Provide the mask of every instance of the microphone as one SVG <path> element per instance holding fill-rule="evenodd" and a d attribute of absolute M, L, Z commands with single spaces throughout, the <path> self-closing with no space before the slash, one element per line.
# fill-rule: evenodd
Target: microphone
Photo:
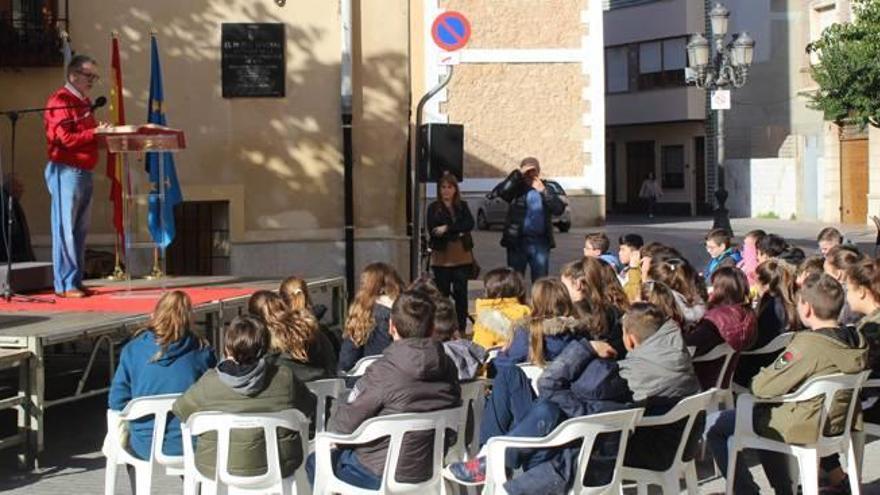
<path fill-rule="evenodd" d="M 91 106 L 91 110 L 93 111 L 106 105 L 108 99 L 104 96 L 99 96 Z"/>

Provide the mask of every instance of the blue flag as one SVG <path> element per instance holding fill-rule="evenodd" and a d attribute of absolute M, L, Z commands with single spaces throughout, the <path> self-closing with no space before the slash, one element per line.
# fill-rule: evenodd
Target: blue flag
<path fill-rule="evenodd" d="M 148 217 L 148 228 L 155 243 L 164 250 L 173 240 L 175 236 L 174 206 L 182 202 L 182 195 L 177 176 L 174 161 L 173 154 L 169 152 L 151 152 L 146 154 L 146 170 L 149 176 L 150 186 Z M 151 35 L 151 72 L 147 122 L 167 126 L 164 110 L 164 96 L 161 71 L 156 36 Z M 160 170 L 164 170 L 164 191 L 165 195 L 164 202 L 160 202 Z"/>

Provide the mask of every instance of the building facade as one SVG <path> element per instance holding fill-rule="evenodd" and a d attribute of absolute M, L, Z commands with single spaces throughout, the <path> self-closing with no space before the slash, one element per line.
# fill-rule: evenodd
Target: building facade
<path fill-rule="evenodd" d="M 822 114 L 809 108 L 809 93 L 817 88 L 810 75 L 811 58 L 805 48 L 832 24 L 851 20 L 850 0 L 725 0 L 730 13 L 729 33 L 747 32 L 757 41 L 754 59 L 746 86 L 732 91 L 732 109 L 726 112 L 726 154 L 728 203 L 732 216 L 814 220 L 864 224 L 880 207 L 880 146 L 867 138 L 878 131 L 843 129 L 824 119 Z M 715 112 L 706 109 L 705 91 L 684 86 L 687 36 L 694 32 L 706 33 L 705 13 L 716 3 L 711 0 L 611 0 L 605 16 L 607 130 L 609 206 L 614 210 L 631 211 L 640 208 L 633 198 L 644 175 L 653 170 L 664 187 L 661 212 L 697 214 L 710 211 L 715 184 Z"/>
<path fill-rule="evenodd" d="M 161 53 L 168 124 L 187 133 L 188 148 L 175 159 L 185 202 L 180 212 L 177 242 L 195 248 L 201 273 L 281 277 L 293 273 L 309 276 L 342 274 L 344 268 L 343 171 L 340 81 L 343 44 L 339 1 L 301 3 L 281 0 L 198 2 L 107 0 L 68 3 L 61 0 L 0 0 L 0 41 L 7 46 L 29 29 L 57 39 L 57 24 L 69 31 L 74 51 L 95 56 L 105 76 L 92 96 L 109 95 L 109 51 L 111 32 L 118 32 L 121 45 L 125 101 L 129 124 L 145 121 L 149 81 L 149 32 L 156 31 Z M 450 85 L 426 107 L 426 121 L 464 124 L 465 190 L 480 195 L 529 154 L 541 158 L 545 175 L 559 178 L 572 196 L 576 223 L 598 222 L 604 214 L 604 167 L 604 124 L 601 0 L 566 0 L 551 8 L 545 1 L 513 0 L 498 4 L 472 0 L 384 0 L 380 2 L 353 2 L 352 34 L 355 249 L 357 269 L 372 261 L 390 261 L 406 275 L 408 254 L 406 174 L 416 102 L 445 70 L 430 35 L 431 20 L 444 9 L 459 10 L 471 19 L 473 34 Z M 276 98 L 223 98 L 220 77 L 220 36 L 223 23 L 277 23 L 285 26 L 285 97 Z M 39 259 L 49 259 L 49 200 L 42 174 L 46 160 L 41 118 L 32 115 L 19 123 L 16 153 L 17 173 L 26 189 L 23 199 Z M 55 39 L 27 61 L 0 61 L 0 109 L 40 106 L 63 79 Z M 89 247 L 113 252 L 112 213 L 102 157 L 96 172 Z M 151 251 L 145 223 L 146 183 L 141 160 L 130 160 L 139 210 L 136 218 L 135 264 L 149 269 Z M 1 130 L 3 163 L 9 163 L 8 127 Z"/>

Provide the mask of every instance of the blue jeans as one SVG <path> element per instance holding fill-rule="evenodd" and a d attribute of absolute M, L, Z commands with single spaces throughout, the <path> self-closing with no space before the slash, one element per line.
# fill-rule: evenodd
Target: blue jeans
<path fill-rule="evenodd" d="M 529 413 L 534 399 L 534 393 L 530 381 L 523 371 L 516 365 L 499 365 L 493 381 L 492 391 L 488 397 L 480 427 L 480 446 L 484 445 L 491 437 L 505 435 Z"/>
<path fill-rule="evenodd" d="M 721 412 L 714 424 L 709 429 L 706 436 L 708 446 L 722 474 L 726 476 L 729 457 L 728 448 L 728 439 L 734 435 L 736 415 L 736 410 L 727 410 Z M 759 450 L 758 454 L 763 468 L 776 494 L 783 495 L 792 493 L 792 482 L 786 455 L 774 452 Z M 735 470 L 734 492 L 738 494 L 760 494 L 760 489 L 754 481 L 741 453 L 737 458 Z"/>
<path fill-rule="evenodd" d="M 333 449 L 331 452 L 331 461 L 336 477 L 347 483 L 361 488 L 373 490 L 378 490 L 381 485 L 381 476 L 377 476 L 359 462 L 353 449 Z M 313 488 L 314 484 L 315 474 L 315 454 L 313 453 L 308 456 L 305 464 L 307 475 L 310 483 Z"/>
<path fill-rule="evenodd" d="M 60 293 L 78 288 L 82 285 L 86 237 L 90 222 L 91 199 L 93 187 L 92 172 L 59 163 L 49 161 L 45 170 L 45 179 L 51 198 L 51 220 L 52 252 L 54 275 L 54 288 L 56 293 Z"/>
<path fill-rule="evenodd" d="M 549 272 L 549 260 L 550 248 L 548 239 L 545 237 L 524 237 L 519 240 L 519 245 L 507 248 L 507 265 L 524 276 L 527 264 L 530 269 L 530 274 L 532 282 L 546 276 Z"/>

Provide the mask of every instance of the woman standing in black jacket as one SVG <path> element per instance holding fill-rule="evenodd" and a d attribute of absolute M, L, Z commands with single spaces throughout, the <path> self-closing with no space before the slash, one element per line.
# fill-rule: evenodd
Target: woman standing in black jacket
<path fill-rule="evenodd" d="M 459 326 L 462 330 L 466 328 L 468 303 L 467 294 L 467 284 L 473 269 L 474 259 L 472 251 L 473 243 L 471 232 L 474 227 L 474 220 L 467 203 L 461 199 L 457 180 L 455 176 L 447 172 L 438 180 L 438 199 L 427 208 L 426 224 L 430 235 L 431 259 L 431 266 L 436 284 L 445 297 L 453 297 Z"/>

